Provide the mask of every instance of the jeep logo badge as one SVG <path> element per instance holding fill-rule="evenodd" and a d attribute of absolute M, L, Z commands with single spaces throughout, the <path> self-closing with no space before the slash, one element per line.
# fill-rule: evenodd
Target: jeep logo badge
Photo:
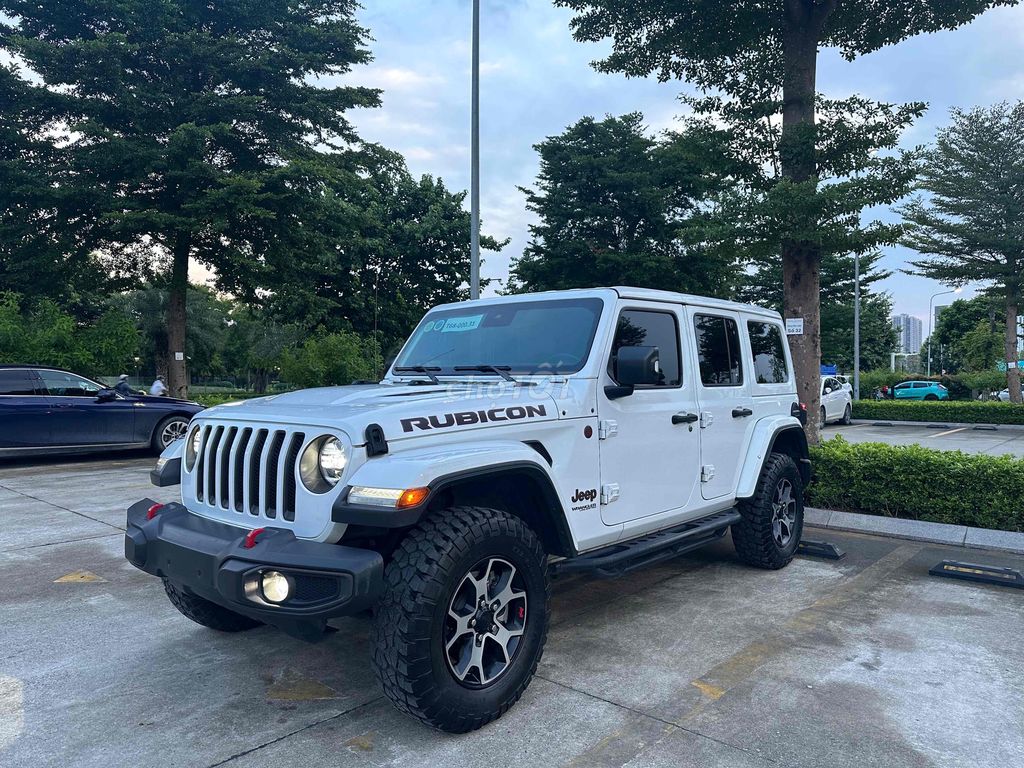
<path fill-rule="evenodd" d="M 597 490 L 593 489 L 585 490 L 577 489 L 574 496 L 569 500 L 574 504 L 580 502 L 591 502 L 595 500 L 597 496 Z"/>

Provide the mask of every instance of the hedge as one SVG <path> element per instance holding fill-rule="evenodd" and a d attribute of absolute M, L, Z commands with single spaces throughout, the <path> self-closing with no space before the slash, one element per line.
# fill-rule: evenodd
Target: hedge
<path fill-rule="evenodd" d="M 817 507 L 886 516 L 1013 531 L 1024 531 L 1024 460 L 1008 456 L 971 455 L 958 451 L 940 451 L 915 445 L 893 446 L 877 443 L 852 444 L 837 436 L 812 449 L 813 480 L 808 490 L 807 504 Z"/>
<path fill-rule="evenodd" d="M 997 392 L 1007 387 L 1007 377 L 1005 372 L 994 371 L 972 372 L 945 375 L 937 374 L 931 376 L 917 375 L 905 372 L 894 372 L 886 370 L 875 370 L 862 373 L 860 379 L 860 394 L 862 400 L 872 399 L 874 390 L 884 385 L 891 387 L 904 381 L 918 381 L 922 380 L 933 381 L 947 387 L 951 400 L 972 400 L 980 392 Z"/>
<path fill-rule="evenodd" d="M 991 424 L 1024 424 L 1024 405 L 995 401 L 901 401 L 897 400 L 865 401 L 853 402 L 853 418 L 889 421 L 913 421 L 951 423 Z"/>

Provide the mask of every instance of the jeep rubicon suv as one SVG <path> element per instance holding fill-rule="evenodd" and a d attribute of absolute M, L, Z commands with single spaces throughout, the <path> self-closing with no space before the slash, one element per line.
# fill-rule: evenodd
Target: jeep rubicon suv
<path fill-rule="evenodd" d="M 155 485 L 181 484 L 181 503 L 138 502 L 128 510 L 125 553 L 132 565 L 161 578 L 170 600 L 188 619 L 228 633 L 267 623 L 309 641 L 323 636 L 329 619 L 373 609 L 373 665 L 386 694 L 398 708 L 441 730 L 464 733 L 497 718 L 518 700 L 538 667 L 548 628 L 549 577 L 572 571 L 614 576 L 718 540 L 729 530 L 741 561 L 773 570 L 790 563 L 802 535 L 804 487 L 810 474 L 802 411 L 780 316 L 757 307 L 654 290 L 607 288 L 504 297 L 440 306 L 426 313 L 381 383 L 305 390 L 210 408 L 192 419 L 187 435 L 166 450 L 151 475 Z"/>

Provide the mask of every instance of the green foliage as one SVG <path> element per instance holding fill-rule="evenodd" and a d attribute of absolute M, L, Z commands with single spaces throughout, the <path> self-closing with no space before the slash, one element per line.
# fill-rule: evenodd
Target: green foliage
<path fill-rule="evenodd" d="M 988 336 L 978 334 L 967 344 L 967 336 L 984 324 L 989 333 L 995 333 L 1002 328 L 1005 321 L 1005 303 L 988 296 L 979 296 L 968 300 L 958 298 L 943 310 L 932 333 L 933 355 L 933 366 L 939 359 L 939 348 L 941 347 L 942 368 L 954 373 L 964 370 L 983 370 L 992 368 L 995 361 L 1002 358 L 1001 340 L 993 355 L 990 349 L 993 340 Z M 927 349 L 927 340 L 923 346 Z M 1005 378 L 1000 388 L 1005 385 Z"/>
<path fill-rule="evenodd" d="M 951 423 L 1024 425 L 1024 405 L 995 401 L 943 401 L 859 400 L 854 403 L 853 418 L 888 421 L 905 421 Z"/>
<path fill-rule="evenodd" d="M 373 340 L 365 340 L 352 333 L 339 332 L 331 334 L 321 334 L 308 339 L 299 348 L 284 351 L 281 364 L 281 375 L 288 382 L 301 388 L 352 384 L 356 380 L 374 379 L 381 365 L 379 350 Z"/>
<path fill-rule="evenodd" d="M 442 181 L 427 175 L 415 180 L 399 155 L 373 145 L 358 152 L 324 159 L 332 209 L 313 225 L 328 238 L 327 246 L 316 251 L 316 258 L 277 265 L 277 287 L 263 303 L 281 321 L 328 332 L 353 330 L 364 336 L 375 335 L 382 349 L 391 350 L 403 341 L 427 309 L 437 304 L 469 299 L 467 283 L 470 269 L 470 216 L 463 206 L 465 193 L 449 191 Z M 481 248 L 497 252 L 504 245 L 485 235 L 481 239 Z"/>
<path fill-rule="evenodd" d="M 892 446 L 875 443 L 852 444 L 837 436 L 810 450 L 814 477 L 808 492 L 808 503 L 819 507 L 959 525 L 1024 532 L 1024 460 L 1008 456 L 972 455 L 957 451 L 940 451 L 916 446 Z"/>
<path fill-rule="evenodd" d="M 0 295 L 0 363 L 47 365 L 65 368 L 83 375 L 94 376 L 130 370 L 139 344 L 139 335 L 130 317 L 115 310 L 110 310 L 101 315 L 95 323 L 89 326 L 79 326 L 73 317 L 59 308 L 53 301 L 46 299 L 39 301 L 33 308 L 23 308 L 18 294 L 4 293 Z"/>
<path fill-rule="evenodd" d="M 738 271 L 735 257 L 726 249 L 711 252 L 686 234 L 703 215 L 702 202 L 726 183 L 725 134 L 702 124 L 685 133 L 667 132 L 656 138 L 646 135 L 642 114 L 634 113 L 599 121 L 587 116 L 561 133 L 534 146 L 540 156 L 540 171 L 535 189 L 524 189 L 528 209 L 537 215 L 540 222 L 531 226 L 531 240 L 522 257 L 512 266 L 510 289 L 515 292 L 549 290 L 622 284 L 710 295 L 728 295 L 734 287 Z"/>
<path fill-rule="evenodd" d="M 904 244 L 919 251 L 925 258 L 911 262 L 919 273 L 956 287 L 976 282 L 989 285 L 993 294 L 1002 297 L 1006 310 L 1002 350 L 995 359 L 1016 361 L 1018 341 L 1015 319 L 1024 299 L 1024 147 L 1019 139 L 1024 131 L 1024 101 L 1012 106 L 1006 103 L 968 111 L 952 110 L 952 124 L 939 131 L 935 146 L 926 155 L 919 186 L 928 193 L 928 199 L 915 199 L 902 210 L 911 227 Z M 978 325 L 969 332 L 969 345 L 978 359 L 970 361 L 982 370 L 993 364 L 990 332 Z M 1008 370 L 1008 380 L 1012 398 L 1019 400 L 1020 381 L 1018 368 Z"/>

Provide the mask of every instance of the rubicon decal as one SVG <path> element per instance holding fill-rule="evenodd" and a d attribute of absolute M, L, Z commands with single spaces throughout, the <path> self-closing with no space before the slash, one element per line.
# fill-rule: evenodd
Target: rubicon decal
<path fill-rule="evenodd" d="M 402 428 L 404 432 L 411 432 L 416 429 L 421 430 L 441 429 L 456 426 L 464 426 L 485 423 L 519 420 L 547 416 L 545 405 L 526 405 L 522 406 L 501 407 L 484 410 L 458 412 L 401 419 Z"/>

